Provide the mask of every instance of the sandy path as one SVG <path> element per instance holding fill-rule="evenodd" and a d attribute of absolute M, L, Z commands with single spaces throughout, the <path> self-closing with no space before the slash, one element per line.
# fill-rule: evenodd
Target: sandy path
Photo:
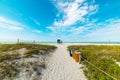
<path fill-rule="evenodd" d="M 47 66 L 47 67 L 43 72 L 42 80 L 87 80 L 83 73 L 83 72 L 80 68 L 82 65 L 79 64 L 74 61 L 69 55 L 67 51 L 67 45 L 64 44 L 60 45 L 59 44 L 55 46 L 59 47 L 57 49 L 52 55 L 47 63 L 48 63 Z"/>

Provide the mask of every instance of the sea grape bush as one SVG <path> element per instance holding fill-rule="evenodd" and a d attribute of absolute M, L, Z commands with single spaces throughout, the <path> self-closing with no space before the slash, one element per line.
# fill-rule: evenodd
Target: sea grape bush
<path fill-rule="evenodd" d="M 69 46 L 68 49 L 73 48 L 80 51 L 81 53 L 82 51 L 82 56 L 88 61 L 97 67 L 101 69 L 112 76 L 118 80 L 120 80 L 120 67 L 118 64 L 117 65 L 115 61 L 116 61 L 120 62 L 120 46 L 114 45 L 115 46 L 111 45 L 84 45 L 76 46 L 72 45 L 74 46 Z M 89 78 L 87 79 L 94 80 L 114 80 L 114 79 L 108 76 L 94 67 L 89 64 L 84 60 L 82 63 L 86 65 L 87 69 L 87 70 L 85 69 L 84 71 L 85 75 Z"/>

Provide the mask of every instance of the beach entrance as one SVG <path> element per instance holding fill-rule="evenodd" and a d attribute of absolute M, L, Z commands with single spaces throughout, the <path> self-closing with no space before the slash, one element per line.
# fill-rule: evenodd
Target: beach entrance
<path fill-rule="evenodd" d="M 82 66 L 82 65 L 75 62 L 72 58 L 72 57 L 69 56 L 69 52 L 67 52 L 67 46 L 69 45 L 63 44 L 56 44 L 57 48 L 58 47 L 55 52 L 54 52 L 50 58 L 47 63 L 47 67 L 43 72 L 42 80 L 87 80 L 83 73 L 82 69 L 79 68 Z"/>

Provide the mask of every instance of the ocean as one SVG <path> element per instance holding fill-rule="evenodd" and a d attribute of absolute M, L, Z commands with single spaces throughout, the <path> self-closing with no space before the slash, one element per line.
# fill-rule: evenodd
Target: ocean
<path fill-rule="evenodd" d="M 113 44 L 117 45 L 115 44 L 119 45 L 120 43 L 120 42 L 63 42 L 63 44 L 81 44 L 86 45 L 90 45 L 94 44 L 92 45 L 99 44 L 112 44 L 115 45 Z M 26 41 L 22 41 L 19 43 L 28 43 L 35 44 L 33 43 L 38 44 L 57 44 L 57 42 L 40 42 Z M 0 41 L 0 44 L 13 44 L 18 42 L 10 41 Z"/>

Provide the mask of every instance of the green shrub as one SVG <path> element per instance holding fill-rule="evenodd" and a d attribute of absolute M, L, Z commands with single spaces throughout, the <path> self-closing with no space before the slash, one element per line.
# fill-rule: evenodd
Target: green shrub
<path fill-rule="evenodd" d="M 14 66 L 9 62 L 4 62 L 4 61 L 0 63 L 0 79 L 2 80 L 7 77 L 9 78 L 14 77 L 17 75 L 18 71 L 15 66 Z"/>
<path fill-rule="evenodd" d="M 4 61 L 5 60 L 12 60 L 16 59 L 20 57 L 20 55 L 16 53 L 16 54 L 3 53 L 0 53 L 0 62 Z"/>
<path fill-rule="evenodd" d="M 28 57 L 34 54 L 38 54 L 39 52 L 39 50 L 37 49 L 31 49 L 27 51 L 24 53 L 25 58 L 26 57 Z"/>
<path fill-rule="evenodd" d="M 56 49 L 56 47 L 52 45 L 47 45 L 33 44 L 27 44 L 23 43 L 25 44 L 4 44 L 0 46 L 0 52 L 3 52 L 15 50 L 23 48 L 25 48 L 29 50 L 30 49 L 34 49 L 45 50 L 54 49 L 52 50 Z"/>
<path fill-rule="evenodd" d="M 82 56 L 88 61 L 94 65 L 107 73 L 116 78 L 119 80 L 120 78 L 120 67 L 116 64 L 114 60 L 116 60 L 120 62 L 120 46 L 116 46 L 104 45 L 82 45 L 76 46 L 72 45 L 74 46 L 70 46 L 69 45 L 68 50 L 71 48 L 73 48 L 79 50 L 81 53 L 82 51 Z M 100 71 L 86 62 L 84 61 L 83 60 L 83 64 L 85 64 L 88 69 L 88 71 L 85 70 L 85 72 L 84 70 L 85 74 L 88 78 L 88 79 L 93 80 L 115 80 L 113 79 Z"/>

